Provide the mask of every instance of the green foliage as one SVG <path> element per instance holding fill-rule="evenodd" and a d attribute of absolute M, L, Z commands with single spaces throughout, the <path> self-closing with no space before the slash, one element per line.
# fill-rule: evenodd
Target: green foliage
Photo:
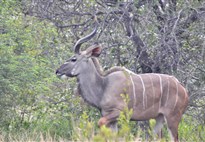
<path fill-rule="evenodd" d="M 118 123 L 120 127 L 119 134 L 118 134 L 119 136 L 124 138 L 125 141 L 129 141 L 131 138 L 131 134 L 130 136 L 131 129 L 130 120 L 132 116 L 133 112 L 133 109 L 129 109 L 128 106 L 128 104 L 130 100 L 128 95 L 126 94 L 121 94 L 122 97 L 126 105 L 126 106 L 123 111 L 120 112 L 120 115 L 118 119 Z"/>
<path fill-rule="evenodd" d="M 35 18 L 23 15 L 21 12 L 21 7 L 20 2 L 12 0 L 2 1 L 0 8 L 1 14 L 0 21 L 1 19 L 0 28 L 0 105 L 0 122 L 1 130 L 10 133 L 24 132 L 25 130 L 32 131 L 42 132 L 43 135 L 49 133 L 52 135 L 56 135 L 66 137 L 71 137 L 72 131 L 64 131 L 68 129 L 72 130 L 72 124 L 68 120 L 72 118 L 69 113 L 74 111 L 74 108 L 79 109 L 76 105 L 79 99 L 70 95 L 72 91 L 63 89 L 56 86 L 65 86 L 66 82 L 62 83 L 55 75 L 56 61 L 54 61 L 55 56 L 58 49 L 53 47 L 59 47 L 59 40 L 57 30 L 52 25 L 45 21 L 40 21 Z M 69 100 L 73 106 L 72 108 L 68 104 Z"/>
<path fill-rule="evenodd" d="M 108 128 L 104 125 L 100 128 L 100 130 L 97 135 L 94 136 L 93 140 L 94 142 L 98 142 L 113 141 L 117 141 L 117 133 L 112 131 L 112 130 Z"/>
<path fill-rule="evenodd" d="M 80 119 L 79 120 L 75 122 L 73 121 L 75 127 L 74 128 L 74 133 L 72 137 L 73 137 L 72 139 L 79 141 L 90 141 L 92 138 L 94 134 L 94 124 L 93 122 L 89 120 L 89 116 L 87 114 L 85 110 L 80 117 Z"/>
<path fill-rule="evenodd" d="M 148 129 L 148 132 L 150 136 L 150 139 L 153 139 L 151 140 L 155 139 L 156 136 L 154 136 L 153 131 L 154 131 L 154 127 L 156 124 L 156 120 L 154 119 L 150 119 L 149 122 L 150 129 Z"/>
<path fill-rule="evenodd" d="M 205 129 L 204 125 L 198 124 L 196 124 L 196 122 L 193 118 L 189 116 L 185 116 L 182 120 L 179 126 L 179 136 L 182 141 L 193 142 L 191 141 L 196 141 L 196 142 L 200 141 L 204 141 L 205 139 L 204 137 L 205 133 Z"/>

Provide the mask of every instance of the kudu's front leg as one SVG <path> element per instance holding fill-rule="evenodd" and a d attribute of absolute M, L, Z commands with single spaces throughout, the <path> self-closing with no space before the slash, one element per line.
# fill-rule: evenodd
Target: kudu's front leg
<path fill-rule="evenodd" d="M 115 131 L 119 130 L 117 128 L 117 118 L 119 117 L 120 111 L 119 110 L 117 111 L 113 111 L 106 115 L 100 118 L 100 120 L 98 122 L 98 126 L 100 127 L 104 125 L 110 128 L 114 131 Z"/>

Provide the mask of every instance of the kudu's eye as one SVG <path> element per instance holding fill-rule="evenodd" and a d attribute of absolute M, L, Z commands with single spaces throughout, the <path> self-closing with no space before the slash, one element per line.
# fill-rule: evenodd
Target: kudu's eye
<path fill-rule="evenodd" d="M 76 62 L 77 58 L 73 57 L 75 58 L 71 58 L 72 63 L 73 62 Z"/>

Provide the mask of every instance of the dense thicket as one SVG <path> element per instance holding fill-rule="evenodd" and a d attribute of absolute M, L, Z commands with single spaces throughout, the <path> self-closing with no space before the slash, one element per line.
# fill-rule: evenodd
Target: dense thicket
<path fill-rule="evenodd" d="M 129 0 L 125 1 L 115 0 L 62 0 L 58 1 L 50 0 L 2 0 L 0 6 L 0 96 L 0 125 L 2 133 L 6 132 L 15 132 L 22 129 L 45 132 L 49 132 L 58 136 L 68 139 L 75 139 L 77 130 L 73 127 L 79 127 L 82 133 L 87 133 L 82 130 L 86 126 L 80 122 L 79 118 L 86 120 L 94 120 L 99 117 L 99 113 L 83 103 L 78 96 L 73 95 L 73 89 L 75 85 L 75 80 L 63 81 L 56 78 L 55 73 L 55 69 L 71 55 L 73 45 L 79 38 L 84 36 L 92 30 L 95 15 L 100 26 L 96 37 L 84 46 L 84 48 L 96 42 L 100 43 L 104 48 L 100 60 L 105 69 L 115 65 L 124 66 L 137 73 L 157 72 L 170 74 L 175 76 L 185 85 L 189 92 L 190 98 L 189 108 L 186 112 L 186 117 L 180 129 L 187 130 L 193 128 L 192 132 L 181 133 L 181 136 L 190 136 L 193 132 L 204 131 L 205 117 L 205 17 L 205 2 L 200 0 L 196 1 L 162 0 Z M 203 133 L 198 133 L 199 139 Z"/>

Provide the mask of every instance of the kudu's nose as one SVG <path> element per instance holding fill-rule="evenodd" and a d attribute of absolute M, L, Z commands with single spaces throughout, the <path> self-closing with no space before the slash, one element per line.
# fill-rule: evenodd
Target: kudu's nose
<path fill-rule="evenodd" d="M 56 70 L 56 75 L 60 74 L 59 73 L 59 70 Z"/>

